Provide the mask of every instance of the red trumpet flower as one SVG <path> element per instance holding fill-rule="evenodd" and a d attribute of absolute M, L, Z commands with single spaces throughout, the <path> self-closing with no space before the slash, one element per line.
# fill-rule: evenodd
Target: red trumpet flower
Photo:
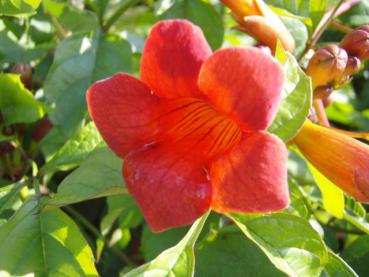
<path fill-rule="evenodd" d="M 90 114 L 105 141 L 118 156 L 124 158 L 123 173 L 127 188 L 137 202 L 153 231 L 162 231 L 172 227 L 190 224 L 210 209 L 220 212 L 269 212 L 285 208 L 289 202 L 286 165 L 287 151 L 283 141 L 265 131 L 275 116 L 280 102 L 284 76 L 280 66 L 272 57 L 253 47 L 223 49 L 212 54 L 201 30 L 186 20 L 169 20 L 160 22 L 153 27 L 143 51 L 140 76 L 141 80 L 126 74 L 120 73 L 92 85 L 88 90 L 87 99 Z"/>

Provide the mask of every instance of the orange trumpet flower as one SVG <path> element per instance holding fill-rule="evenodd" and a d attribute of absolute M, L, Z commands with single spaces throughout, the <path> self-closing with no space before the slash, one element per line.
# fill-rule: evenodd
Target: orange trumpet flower
<path fill-rule="evenodd" d="M 116 154 L 124 159 L 123 173 L 127 188 L 138 204 L 153 231 L 162 231 L 172 227 L 190 224 L 210 209 L 220 212 L 268 212 L 284 209 L 289 203 L 286 166 L 287 151 L 284 143 L 277 137 L 265 131 L 274 119 L 282 96 L 283 74 L 281 67 L 272 57 L 253 47 L 223 49 L 212 54 L 201 30 L 196 26 L 184 20 L 169 20 L 160 22 L 154 26 L 147 40 L 143 53 L 139 79 L 123 73 L 119 73 L 107 79 L 97 82 L 90 87 L 87 94 L 88 109 L 91 116 L 106 142 Z"/>
<path fill-rule="evenodd" d="M 332 129 L 320 126 L 307 121 L 301 130 L 293 140 L 305 157 L 324 175 L 339 187 L 353 197 L 362 202 L 369 202 L 369 146 L 359 141 Z"/>

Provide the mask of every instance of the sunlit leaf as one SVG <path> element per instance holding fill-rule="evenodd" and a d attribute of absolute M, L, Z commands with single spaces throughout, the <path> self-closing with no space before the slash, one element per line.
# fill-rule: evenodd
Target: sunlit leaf
<path fill-rule="evenodd" d="M 36 9 L 37 9 L 41 2 L 41 0 L 1 0 L 0 3 L 0 15 L 19 16 L 21 16 L 33 14 Z"/>
<path fill-rule="evenodd" d="M 310 109 L 312 101 L 312 92 L 310 79 L 308 78 L 292 55 L 284 51 L 282 47 L 278 44 L 276 52 L 276 58 L 283 66 L 285 77 L 285 81 L 283 89 L 283 98 L 276 116 L 272 124 L 269 128 L 268 131 L 275 134 L 285 141 L 292 139 L 302 126 L 305 121 Z"/>
<path fill-rule="evenodd" d="M 291 276 L 318 276 L 323 269 L 328 260 L 328 254 L 327 249 L 321 237 L 312 227 L 307 220 L 297 216 L 279 213 L 280 214 L 252 215 L 242 215 L 232 214 L 230 217 L 247 237 L 257 244 L 260 248 L 268 257 L 273 264 L 280 270 Z"/>
<path fill-rule="evenodd" d="M 335 276 L 340 277 L 358 277 L 358 276 L 355 272 L 342 258 L 335 254 L 331 252 L 329 252 L 329 260 L 320 276 L 321 277 L 331 277 Z"/>
<path fill-rule="evenodd" d="M 36 100 L 30 91 L 26 89 L 20 79 L 20 76 L 15 74 L 0 74 L 0 110 L 3 116 L 5 124 L 8 125 L 16 123 L 26 123 L 33 122 L 43 117 L 44 113 L 44 109 L 42 104 Z"/>
<path fill-rule="evenodd" d="M 42 205 L 38 201 L 33 200 L 25 203 L 21 209 L 5 224 L 0 227 L 0 275 L 3 276 L 68 276 L 98 276 L 97 272 L 94 265 L 94 258 L 91 249 L 76 225 L 67 215 L 60 210 L 56 209 L 44 212 L 39 212 L 39 205 Z"/>

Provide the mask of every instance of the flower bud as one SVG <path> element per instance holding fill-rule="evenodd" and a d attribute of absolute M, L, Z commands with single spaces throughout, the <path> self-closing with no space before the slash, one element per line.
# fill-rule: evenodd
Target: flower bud
<path fill-rule="evenodd" d="M 19 74 L 22 82 L 25 86 L 26 88 L 31 89 L 32 85 L 32 77 L 33 73 L 32 68 L 30 65 L 26 64 L 15 64 L 11 69 L 11 73 Z"/>
<path fill-rule="evenodd" d="M 349 55 L 354 56 L 358 58 L 362 61 L 369 59 L 369 25 L 364 25 L 357 28 L 353 31 L 345 36 L 341 42 L 340 47 L 346 50 Z"/>
<path fill-rule="evenodd" d="M 295 48 L 295 42 L 292 36 L 277 15 L 261 0 L 223 0 L 221 1 L 231 9 L 236 19 L 241 26 L 239 29 L 245 32 L 263 44 L 267 45 L 274 53 L 276 46 L 278 39 L 286 51 L 293 52 Z"/>
<path fill-rule="evenodd" d="M 348 56 L 345 50 L 342 49 L 336 45 L 330 44 L 323 48 L 319 49 L 312 57 L 309 62 L 306 72 L 312 79 L 313 88 L 321 86 L 331 85 L 334 80 L 343 73 L 346 67 Z"/>
<path fill-rule="evenodd" d="M 307 121 L 303 127 L 293 140 L 304 156 L 324 175 L 335 184 L 347 193 L 362 202 L 369 202 L 369 146 L 357 140 L 332 129 L 320 126 Z"/>
<path fill-rule="evenodd" d="M 359 71 L 361 63 L 360 59 L 354 56 L 349 56 L 347 62 L 345 69 L 343 73 L 345 75 L 353 75 Z"/>

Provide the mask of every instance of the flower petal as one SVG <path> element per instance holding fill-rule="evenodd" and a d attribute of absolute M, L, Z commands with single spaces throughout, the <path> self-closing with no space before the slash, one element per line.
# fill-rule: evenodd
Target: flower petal
<path fill-rule="evenodd" d="M 289 202 L 289 198 L 287 178 L 287 151 L 285 146 L 281 140 L 273 135 L 265 132 L 255 132 L 244 136 L 243 140 L 229 151 L 221 156 L 210 165 L 210 177 L 213 187 L 213 197 L 212 208 L 219 212 L 268 212 L 280 210 L 287 207 Z"/>
<path fill-rule="evenodd" d="M 87 97 L 88 109 L 91 116 L 102 136 L 111 149 L 118 155 L 122 157 L 132 150 L 151 142 L 157 130 L 156 122 L 153 120 L 156 107 L 160 101 L 156 96 L 152 95 L 149 88 L 139 80 L 127 74 L 119 73 L 111 77 L 95 83 L 87 90 Z"/>
<path fill-rule="evenodd" d="M 229 48 L 218 51 L 209 58 L 202 66 L 199 79 L 199 83 L 200 87 L 214 105 L 221 111 L 238 122 L 244 130 L 264 130 L 270 125 L 275 116 L 282 96 L 283 78 L 283 72 L 281 67 L 272 57 L 253 47 L 245 47 L 243 48 Z"/>
<path fill-rule="evenodd" d="M 211 187 L 205 171 L 200 165 L 185 157 L 185 155 L 177 155 L 170 147 L 157 144 L 153 144 L 140 151 L 129 154 L 126 158 L 123 167 L 123 173 L 128 190 L 132 194 L 142 211 L 148 223 L 153 231 L 158 232 L 174 227 L 187 225 L 192 223 L 199 217 L 209 209 L 211 200 Z"/>
<path fill-rule="evenodd" d="M 211 54 L 211 50 L 200 28 L 185 20 L 165 20 L 158 23 L 153 27 L 144 47 L 141 64 L 141 78 L 145 83 L 149 85 L 156 95 L 167 98 L 190 97 L 201 97 L 202 95 L 197 85 L 198 75 L 202 64 Z"/>

